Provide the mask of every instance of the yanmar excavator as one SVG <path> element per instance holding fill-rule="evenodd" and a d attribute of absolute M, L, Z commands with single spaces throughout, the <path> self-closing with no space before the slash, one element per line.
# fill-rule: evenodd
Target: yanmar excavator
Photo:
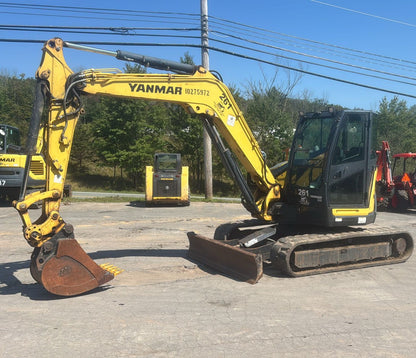
<path fill-rule="evenodd" d="M 0 200 L 6 200 L 11 202 L 19 198 L 20 193 L 23 180 L 24 169 L 26 161 L 26 157 L 22 150 L 20 139 L 21 138 L 19 129 L 8 125 L 0 124 Z M 40 190 L 45 185 L 45 165 L 42 156 L 38 155 L 33 155 L 30 164 L 30 168 L 28 177 L 26 181 L 27 190 L 32 191 Z M 39 137 L 37 141 L 37 148 L 36 153 L 39 153 L 42 145 L 42 131 L 39 131 Z"/>
<path fill-rule="evenodd" d="M 241 190 L 243 205 L 255 219 L 244 223 L 246 231 L 233 228 L 216 240 L 189 233 L 189 257 L 253 284 L 262 276 L 264 262 L 271 262 L 275 267 L 292 276 L 299 276 L 331 271 L 402 262 L 412 254 L 413 238 L 406 232 L 382 228 L 366 229 L 359 226 L 374 222 L 376 214 L 375 189 L 375 153 L 372 149 L 372 113 L 364 111 L 323 112 L 303 115 L 299 120 L 288 163 L 272 169 L 266 165 L 265 157 L 229 90 L 219 78 L 202 67 L 162 60 L 121 51 L 111 52 L 73 44 L 55 38 L 45 42 L 41 63 L 36 75 L 37 81 L 36 96 L 32 114 L 28 150 L 32 153 L 39 128 L 44 105 L 47 109 L 47 117 L 44 153 L 47 170 L 46 190 L 29 195 L 14 204 L 23 222 L 24 237 L 34 249 L 30 265 L 32 276 L 50 292 L 58 295 L 71 296 L 86 292 L 113 279 L 120 270 L 110 265 L 99 266 L 89 257 L 75 240 L 73 227 L 63 219 L 59 211 L 76 123 L 83 110 L 82 95 L 105 95 L 176 103 L 202 120 L 219 152 L 223 162 Z M 65 47 L 96 52 L 174 73 L 162 74 L 127 74 L 106 70 L 85 70 L 74 74 L 66 63 L 63 53 Z M 26 210 L 32 203 L 43 199 L 42 215 L 33 223 Z M 234 155 L 246 170 L 248 179 L 242 173 Z"/>

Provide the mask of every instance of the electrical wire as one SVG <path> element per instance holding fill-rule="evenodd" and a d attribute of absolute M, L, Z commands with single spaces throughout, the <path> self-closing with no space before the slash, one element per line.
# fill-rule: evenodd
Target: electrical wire
<path fill-rule="evenodd" d="M 226 50 L 215 48 L 209 46 L 208 48 L 215 51 L 234 56 L 263 63 L 293 71 L 322 78 L 339 82 L 352 85 L 384 92 L 402 96 L 404 96 L 416 99 L 416 95 L 413 95 L 391 90 L 385 89 L 378 87 L 368 85 L 342 79 L 337 78 L 330 76 L 304 70 L 268 61 L 254 57 L 236 53 Z"/>
<path fill-rule="evenodd" d="M 73 10 L 82 10 L 83 12 L 88 11 L 92 12 L 99 11 L 107 11 L 111 13 L 118 12 L 118 13 L 125 12 L 131 13 L 150 14 L 155 14 L 176 15 L 197 16 L 199 19 L 200 15 L 199 14 L 179 12 L 153 11 L 149 11 L 126 9 L 128 10 L 109 8 L 102 8 L 84 7 L 80 7 L 59 5 L 48 5 L 36 4 L 20 3 L 0 2 L 0 6 L 11 7 L 17 7 L 36 8 L 48 10 L 51 9 L 57 9 L 63 11 L 60 9 Z"/>
<path fill-rule="evenodd" d="M 364 67 L 333 60 L 316 56 L 310 55 L 304 53 L 300 53 L 296 51 L 286 49 L 277 47 L 270 45 L 259 43 L 252 41 L 246 39 L 247 42 L 278 50 L 316 59 L 341 65 L 355 68 L 363 70 L 370 71 L 387 75 L 403 78 L 407 79 L 416 80 L 416 78 L 388 72 Z M 304 61 L 303 60 L 281 56 L 281 57 L 292 60 L 295 60 L 306 63 L 324 67 L 331 68 L 331 67 L 316 63 Z M 234 44 L 224 41 L 211 39 L 211 41 L 215 41 L 220 42 L 224 44 L 235 46 L 242 48 L 249 49 L 248 47 L 243 46 Z M 245 40 L 230 34 L 227 36 L 241 40 Z M 254 50 L 259 52 L 268 53 L 258 50 Z M 339 69 L 333 67 L 331 69 Z M 271 52 L 267 54 L 272 54 Z M 357 73 L 356 71 L 352 73 Z"/>
<path fill-rule="evenodd" d="M 68 18 L 82 19 L 93 20 L 109 20 L 118 21 L 122 20 L 124 22 L 128 21 L 129 22 L 136 22 L 138 21 L 148 23 L 160 23 L 160 19 L 154 20 L 150 20 L 140 19 L 142 20 L 134 19 L 130 19 L 126 18 L 120 19 L 120 17 L 112 17 L 114 18 L 106 17 L 95 17 L 91 16 L 71 15 L 63 15 L 59 17 Z M 6 11 L 2 11 L 2 14 L 12 14 L 21 16 L 23 15 L 41 17 L 39 16 L 52 17 L 56 18 L 56 14 L 52 14 L 34 13 L 32 12 L 28 13 L 16 12 Z M 187 22 L 183 21 L 171 21 L 163 20 L 163 23 L 168 24 L 182 24 L 182 25 L 186 23 L 191 24 L 195 24 L 188 20 Z"/>
<path fill-rule="evenodd" d="M 145 27 L 95 27 L 87 26 L 89 27 L 83 26 L 56 26 L 34 25 L 4 25 L 0 24 L 0 28 L 7 28 L 12 30 L 15 29 L 23 29 L 32 30 L 36 31 L 36 29 L 45 29 L 54 30 L 69 29 L 82 30 L 80 29 L 87 30 L 100 30 L 123 31 L 135 31 L 140 30 L 140 31 L 144 30 L 161 31 L 200 31 L 200 27 L 183 28 L 157 27 L 151 27 L 153 28 Z"/>
<path fill-rule="evenodd" d="M 345 80 L 327 75 L 283 65 L 275 61 L 271 61 L 242 53 L 247 51 L 323 68 L 402 84 L 414 86 L 416 83 L 404 81 L 399 79 L 416 81 L 415 77 L 342 61 L 328 57 L 324 57 L 275 45 L 282 42 L 292 47 L 300 47 L 315 51 L 347 56 L 352 59 L 386 65 L 408 71 L 416 70 L 416 62 L 411 61 L 311 40 L 232 21 L 209 15 L 209 41 L 222 45 L 221 47 L 209 46 L 210 50 L 287 69 L 293 71 L 390 93 L 416 98 L 411 95 Z M 86 7 L 0 2 L 0 7 L 13 9 L 28 10 L 32 12 L 22 15 L 53 16 L 68 17 L 125 21 L 158 22 L 163 21 L 165 25 L 181 20 L 181 26 L 153 27 L 149 26 L 133 27 L 50 26 L 20 25 L 0 25 L 0 31 L 37 32 L 53 32 L 103 36 L 107 35 L 132 36 L 154 38 L 163 37 L 169 39 L 200 41 L 200 35 L 191 35 L 192 31 L 200 31 L 200 25 L 189 23 L 201 20 L 200 14 L 173 12 L 147 11 Z M 201 48 L 201 44 L 191 43 L 174 43 L 81 41 L 72 43 L 103 45 L 144 46 Z M 45 43 L 39 40 L 7 39 L 3 38 L 0 42 L 16 42 Z M 68 13 L 81 13 L 94 16 L 69 15 Z M 131 17 L 127 19 L 113 18 L 114 15 Z M 34 14 L 33 10 L 40 10 L 42 14 Z M 313 62 L 304 58 L 311 58 L 321 62 Z M 355 71 L 344 67 L 354 68 L 365 72 Z M 343 67 L 332 66 L 324 63 L 332 63 Z M 298 57 L 285 56 L 285 53 L 289 53 Z M 94 15 L 103 15 L 98 18 Z"/>
<path fill-rule="evenodd" d="M 342 83 L 383 92 L 392 94 L 416 99 L 416 95 L 387 89 L 347 80 L 315 72 L 308 71 L 301 69 L 269 61 L 255 57 L 215 47 L 208 46 L 207 50 L 210 50 L 221 53 L 241 58 L 258 62 L 300 73 L 317 77 Z M 134 46 L 139 46 L 143 47 L 148 46 L 155 47 L 182 47 L 201 48 L 201 45 L 191 44 L 174 44 L 148 43 L 126 42 L 121 43 L 119 42 L 108 42 L 86 41 L 69 41 L 75 44 L 92 45 L 111 45 Z M 0 42 L 39 43 L 44 43 L 45 41 L 40 40 L 6 39 L 0 38 Z"/>
<path fill-rule="evenodd" d="M 161 34 L 139 33 L 132 33 L 129 31 L 136 28 L 128 28 L 124 27 L 119 29 L 100 27 L 78 27 L 60 26 L 56 27 L 52 26 L 21 26 L 23 25 L 8 27 L 11 25 L 0 25 L 0 30 L 9 30 L 11 29 L 19 31 L 35 30 L 41 32 L 48 32 L 55 29 L 59 29 L 63 33 L 101 34 L 123 35 L 127 34 L 131 36 L 156 37 L 172 38 L 193 39 L 199 40 L 200 36 L 177 35 Z M 353 71 L 304 60 L 264 51 L 220 40 L 212 39 L 210 40 L 224 44 L 258 52 L 265 54 L 278 56 L 278 57 L 296 61 L 303 63 L 356 74 L 400 83 L 414 85 L 412 83 L 390 79 L 384 77 L 367 74 L 361 72 Z M 416 78 L 401 75 L 364 67 L 341 62 L 297 52 L 281 48 L 266 44 L 244 39 L 238 36 L 221 32 L 214 31 L 214 33 L 219 33 L 225 36 L 240 40 L 244 40 L 250 43 L 261 46 L 275 49 L 313 58 L 360 69 L 392 76 L 415 80 Z M 93 28 L 98 29 L 111 30 L 111 33 L 95 31 L 85 31 L 85 29 L 91 29 Z M 79 31 L 75 31 L 72 29 L 82 29 Z"/>
<path fill-rule="evenodd" d="M 184 19 L 193 18 L 199 21 L 200 17 L 199 14 L 179 12 L 147 11 L 124 9 L 86 7 L 82 7 L 58 5 L 47 5 L 22 3 L 0 2 L 0 7 L 4 7 L 24 9 L 29 9 L 32 11 L 35 9 L 46 11 L 57 11 L 66 12 L 69 10 L 73 12 L 77 12 L 97 14 L 105 14 L 105 15 L 117 13 L 121 15 L 127 15 L 153 17 L 160 18 L 169 18 Z M 336 48 L 351 52 L 384 58 L 388 58 L 395 61 L 406 62 L 416 64 L 415 62 L 372 53 L 353 49 L 298 37 L 264 29 L 259 27 L 243 24 L 239 22 L 223 19 L 219 17 L 208 15 L 210 24 L 214 23 L 221 24 L 225 23 L 228 28 L 235 28 L 244 29 L 253 35 L 253 30 L 260 31 L 264 34 L 272 34 L 319 45 L 320 46 L 327 46 L 333 49 Z M 297 43 L 293 46 L 299 46 Z"/>
<path fill-rule="evenodd" d="M 84 31 L 93 27 L 76 27 L 62 26 L 58 27 L 48 26 L 21 26 L 0 25 L 0 30 L 9 30 L 24 31 L 27 29 L 35 30 L 41 32 L 49 31 L 53 29 L 60 29 L 60 32 L 65 33 L 77 33 L 101 35 L 108 34 L 127 35 L 132 36 L 161 37 L 189 39 L 199 40 L 199 36 L 171 35 L 161 35 L 145 33 L 131 33 L 132 30 L 137 28 L 113 28 L 95 27 L 98 29 L 105 29 L 104 32 L 94 31 Z M 297 55 L 309 57 L 342 65 L 380 73 L 392 76 L 415 80 L 415 78 L 398 74 L 355 65 L 307 54 L 267 44 L 254 41 L 220 31 L 211 31 L 211 32 L 216 33 L 242 41 L 245 41 L 257 45 L 271 48 L 282 51 L 293 53 Z M 325 66 L 325 65 L 277 54 L 279 57 L 304 63 L 328 68 L 329 69 L 337 70 L 380 79 L 413 85 L 412 83 L 392 79 L 388 79 L 378 76 L 363 73 L 355 71 L 351 71 L 331 66 Z M 276 55 L 269 52 L 251 49 L 246 46 L 237 45 L 232 43 L 214 39 L 213 41 L 217 41 L 231 46 L 235 46 L 246 49 L 260 52 L 265 54 Z M 82 29 L 79 31 L 73 31 L 74 28 Z M 106 30 L 110 30 L 107 34 Z M 64 30 L 62 29 L 71 29 L 69 30 Z"/>
<path fill-rule="evenodd" d="M 360 54 L 368 55 L 400 62 L 408 63 L 416 65 L 416 62 L 414 61 L 378 54 L 371 52 L 355 49 L 313 40 L 308 39 L 301 37 L 265 29 L 260 27 L 249 25 L 234 21 L 224 19 L 210 15 L 209 18 L 210 25 L 212 28 L 212 23 L 226 24 L 228 28 L 239 29 L 248 29 L 245 31 L 249 31 L 249 34 L 258 33 L 273 35 L 289 38 L 319 45 L 327 46 L 327 47 L 344 50 L 355 53 Z"/>
<path fill-rule="evenodd" d="M 26 13 L 21 11 L 17 12 L 13 11 L 3 11 L 2 14 L 11 14 L 33 16 L 46 16 L 53 17 L 57 16 L 56 14 L 36 13 L 32 10 L 40 10 L 46 12 L 63 12 L 66 14 L 59 14 L 59 18 L 71 18 L 97 20 L 138 21 L 138 18 L 147 18 L 147 20 L 141 19 L 142 22 L 148 22 L 179 23 L 183 24 L 190 21 L 199 21 L 201 15 L 197 14 L 178 12 L 144 11 L 128 9 L 129 10 L 106 8 L 78 7 L 74 6 L 53 5 L 49 5 L 20 3 L 0 2 L 0 7 L 28 10 L 29 12 Z M 118 17 L 103 17 L 91 16 L 71 15 L 67 12 L 76 13 L 100 15 L 113 15 L 117 13 Z M 120 18 L 120 16 L 136 17 L 133 19 Z M 169 20 L 180 20 L 180 22 L 174 21 L 166 21 Z M 156 20 L 148 20 L 150 18 L 154 18 Z"/>
<path fill-rule="evenodd" d="M 63 6 L 37 5 L 24 3 L 19 4 L 7 2 L 0 2 L 0 6 L 16 8 L 31 9 L 40 9 L 50 11 L 65 11 L 70 10 L 74 12 L 78 12 L 100 14 L 112 14 L 116 12 L 120 14 L 134 15 L 139 14 L 139 16 L 149 16 L 161 18 L 173 16 L 173 14 L 176 19 L 178 15 L 183 16 L 190 16 L 196 19 L 200 18 L 198 14 L 194 14 L 179 12 L 164 12 L 131 10 L 113 9 L 99 8 L 85 7 Z M 209 15 L 210 23 L 226 23 L 229 28 L 231 23 L 234 28 L 244 29 L 244 31 L 250 31 L 250 34 L 253 34 L 253 29 L 259 30 L 264 34 L 276 34 L 280 36 L 285 36 L 286 38 L 290 38 L 326 46 L 330 46 L 333 50 L 334 47 L 350 51 L 357 51 L 355 50 L 320 42 L 280 33 L 273 31 L 263 29 L 258 27 L 246 25 L 238 22 L 227 20 L 218 17 L 210 16 Z M 379 55 L 366 52 L 372 56 L 379 56 Z M 93 32 L 88 32 L 91 34 L 96 34 Z M 296 42 L 294 46 L 299 46 Z M 282 49 L 284 52 L 286 49 Z M 322 48 L 318 50 L 322 50 Z"/>
<path fill-rule="evenodd" d="M 314 0 L 309 0 L 312 2 L 327 6 L 332 7 L 346 11 L 357 13 L 361 15 L 367 16 L 379 19 L 386 21 L 397 23 L 401 25 L 405 25 L 411 27 L 416 27 L 416 25 L 409 23 L 384 17 L 364 12 L 351 9 L 323 2 Z"/>
<path fill-rule="evenodd" d="M 74 30 L 70 30 L 60 29 L 59 32 L 61 33 L 82 34 L 105 35 L 133 36 L 150 37 L 176 38 L 193 39 L 199 40 L 201 36 L 181 35 L 162 34 L 140 33 L 126 33 L 114 31 L 114 29 L 109 32 L 98 31 Z M 13 30 L 14 31 L 31 31 L 26 28 L 20 29 L 22 28 L 18 28 L 8 29 L 10 28 L 0 26 L 0 31 L 4 30 L 7 31 Z M 51 29 L 37 29 L 36 32 L 51 32 Z"/>
<path fill-rule="evenodd" d="M 295 48 L 300 48 L 304 49 L 332 55 L 337 54 L 344 58 L 352 60 L 357 59 L 369 63 L 380 63 L 389 67 L 395 68 L 416 70 L 416 66 L 405 63 L 416 63 L 411 61 L 406 61 L 398 59 L 394 61 L 386 59 L 386 56 L 379 55 L 373 54 L 379 57 L 369 57 L 368 55 L 356 54 L 352 48 L 349 53 L 345 47 L 345 51 L 332 48 L 327 48 L 320 45 L 316 45 L 313 43 L 303 43 L 287 38 L 272 35 L 265 33 L 261 33 L 244 29 L 234 28 L 233 30 L 233 35 L 239 34 L 246 39 L 250 37 L 256 39 L 260 39 L 264 41 L 271 41 L 271 43 L 282 43 Z M 218 33 L 223 30 L 227 31 L 229 29 L 225 26 L 219 25 L 210 26 L 210 33 Z M 331 47 L 335 45 L 327 45 Z M 215 29 L 221 30 L 219 32 Z M 323 42 L 322 45 L 326 45 Z"/>

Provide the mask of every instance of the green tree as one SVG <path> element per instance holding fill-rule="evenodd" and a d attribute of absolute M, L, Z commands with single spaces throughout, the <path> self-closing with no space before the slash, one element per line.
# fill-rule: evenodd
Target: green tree
<path fill-rule="evenodd" d="M 379 105 L 378 115 L 376 119 L 377 145 L 381 145 L 381 141 L 386 140 L 388 141 L 393 152 L 395 153 L 416 151 L 416 143 L 414 139 L 414 134 L 416 131 L 416 111 L 407 107 L 406 101 L 397 99 L 399 97 L 395 97 L 389 101 L 384 96 Z"/>
<path fill-rule="evenodd" d="M 83 172 L 87 169 L 84 166 L 85 163 L 90 163 L 94 162 L 95 152 L 92 144 L 93 142 L 92 123 L 85 123 L 84 121 L 80 120 L 77 124 L 74 136 L 73 141 L 71 152 L 70 162 L 76 171 Z"/>
<path fill-rule="evenodd" d="M 247 105 L 247 120 L 263 151 L 267 153 L 268 162 L 272 165 L 284 159 L 284 155 L 286 148 L 290 147 L 293 134 L 294 124 L 293 119 L 289 112 L 285 110 L 287 105 L 287 95 L 273 86 L 269 88 L 252 87 L 249 99 Z"/>
<path fill-rule="evenodd" d="M 162 148 L 165 137 L 167 117 L 165 108 L 163 105 L 132 99 L 123 99 L 108 97 L 104 97 L 99 100 L 101 105 L 98 111 L 94 113 L 94 146 L 97 150 L 97 154 L 105 164 L 113 167 L 115 177 L 117 167 L 120 168 L 122 178 L 124 170 L 138 186 L 142 181 L 146 164 L 150 164 L 154 153 Z"/>
<path fill-rule="evenodd" d="M 23 74 L 18 77 L 7 74 L 2 74 L 0 77 L 0 123 L 12 125 L 18 127 L 22 134 L 23 141 L 25 141 L 27 132 L 29 127 L 29 120 L 31 115 L 36 81 L 29 78 L 25 79 Z"/>

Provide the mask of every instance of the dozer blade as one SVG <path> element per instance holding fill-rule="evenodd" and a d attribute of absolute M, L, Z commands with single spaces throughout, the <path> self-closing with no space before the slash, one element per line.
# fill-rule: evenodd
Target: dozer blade
<path fill-rule="evenodd" d="M 249 283 L 254 284 L 262 277 L 263 271 L 262 259 L 261 255 L 248 252 L 238 247 L 229 245 L 218 240 L 214 240 L 197 234 L 191 231 L 187 235 L 190 243 L 188 257 L 217 270 L 220 272 L 232 277 Z"/>
<path fill-rule="evenodd" d="M 81 247 L 74 238 L 63 237 L 57 238 L 55 237 L 43 244 L 40 248 L 36 248 L 32 254 L 31 271 L 33 278 L 44 286 L 46 290 L 53 294 L 63 296 L 72 296 L 81 294 L 89 291 L 113 279 L 115 275 L 122 271 L 113 266 L 107 264 L 100 266 L 95 263 Z"/>

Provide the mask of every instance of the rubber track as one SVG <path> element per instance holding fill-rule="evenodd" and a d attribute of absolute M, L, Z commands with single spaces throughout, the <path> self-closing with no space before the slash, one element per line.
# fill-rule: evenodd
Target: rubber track
<path fill-rule="evenodd" d="M 371 228 L 353 228 L 346 232 L 340 232 L 325 234 L 306 234 L 281 237 L 273 247 L 271 251 L 271 260 L 273 265 L 278 269 L 290 276 L 297 277 L 336 271 L 340 271 L 366 267 L 404 262 L 411 256 L 413 249 L 413 240 L 410 234 L 405 231 L 392 228 L 382 227 L 375 226 Z M 402 255 L 398 257 L 388 257 L 385 259 L 379 259 L 374 261 L 368 260 L 357 262 L 350 262 L 346 264 L 321 267 L 296 271 L 291 264 L 291 255 L 295 249 L 302 245 L 311 245 L 321 243 L 334 243 L 351 239 L 365 238 L 366 243 L 380 242 L 380 239 L 385 242 L 401 236 L 406 240 L 406 249 Z"/>

